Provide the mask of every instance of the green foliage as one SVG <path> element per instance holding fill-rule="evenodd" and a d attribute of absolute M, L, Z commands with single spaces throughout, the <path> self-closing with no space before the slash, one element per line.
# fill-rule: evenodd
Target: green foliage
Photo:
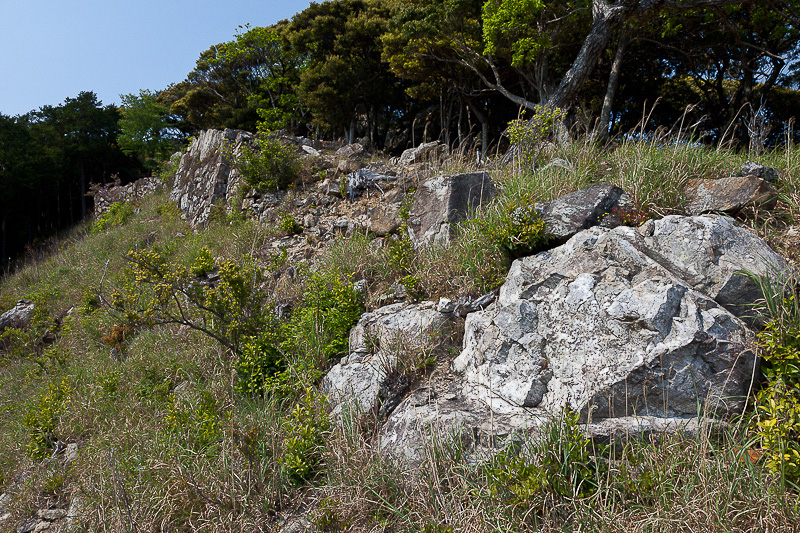
<path fill-rule="evenodd" d="M 199 282 L 193 273 L 203 272 L 212 267 L 212 260 L 208 251 L 201 250 L 191 267 L 171 264 L 165 253 L 152 249 L 130 251 L 127 256 L 132 267 L 126 272 L 126 285 L 112 294 L 111 299 L 115 312 L 121 315 L 127 324 L 151 327 L 157 324 L 175 323 L 185 325 L 210 336 L 237 353 L 242 339 L 255 336 L 272 322 L 271 313 L 265 307 L 270 296 L 262 287 L 264 275 L 251 259 L 245 258 L 241 264 L 231 260 L 214 261 L 213 266 L 217 271 L 218 277 L 214 282 Z"/>
<path fill-rule="evenodd" d="M 71 391 L 69 383 L 65 377 L 60 383 L 51 383 L 48 387 L 48 391 L 40 396 L 29 405 L 23 419 L 23 423 L 28 430 L 29 440 L 26 449 L 29 456 L 35 460 L 40 460 L 46 457 L 57 438 L 56 432 L 60 415 L 64 412 L 66 403 Z"/>
<path fill-rule="evenodd" d="M 94 234 L 102 232 L 109 228 L 124 225 L 134 213 L 133 207 L 129 204 L 124 202 L 116 202 L 111 204 L 106 212 L 104 213 L 92 224 L 91 231 Z"/>
<path fill-rule="evenodd" d="M 240 352 L 234 366 L 238 376 L 238 380 L 235 387 L 237 391 L 248 394 L 261 395 L 277 383 L 280 378 L 278 374 L 286 369 L 285 359 L 279 348 L 281 340 L 280 329 L 276 323 L 260 332 L 257 336 L 246 339 L 242 344 Z"/>
<path fill-rule="evenodd" d="M 565 116 L 566 112 L 560 109 L 537 105 L 531 119 L 516 119 L 510 122 L 506 131 L 507 136 L 512 145 L 516 148 L 518 160 L 523 163 L 535 167 L 539 159 L 544 141 L 548 139 L 554 128 Z"/>
<path fill-rule="evenodd" d="M 271 137 L 265 132 L 260 134 L 257 140 L 257 149 L 252 149 L 247 145 L 242 146 L 240 153 L 234 163 L 242 174 L 247 185 L 259 191 L 271 191 L 285 188 L 299 177 L 301 166 L 300 160 L 292 147 L 282 143 L 278 140 Z"/>
<path fill-rule="evenodd" d="M 496 245 L 502 249 L 513 259 L 519 258 L 534 253 L 546 245 L 549 239 L 545 229 L 545 224 L 536 210 L 532 198 L 524 197 L 507 204 L 502 208 L 497 219 L 482 222 L 482 228 L 487 237 Z"/>
<path fill-rule="evenodd" d="M 340 356 L 347 350 L 349 331 L 364 311 L 364 305 L 358 293 L 346 277 L 337 271 L 314 273 L 309 280 L 304 294 L 302 306 L 295 313 L 287 328 L 286 341 L 281 345 L 285 352 L 312 358 L 317 368 L 324 368 L 326 361 L 330 358 Z"/>
<path fill-rule="evenodd" d="M 202 277 L 214 271 L 216 267 L 216 262 L 214 258 L 207 247 L 203 246 L 198 252 L 190 267 L 191 274 L 196 277 Z"/>
<path fill-rule="evenodd" d="M 485 53 L 492 55 L 497 55 L 506 47 L 510 48 L 511 54 L 511 64 L 516 67 L 524 67 L 537 61 L 551 43 L 550 36 L 546 33 L 537 31 L 542 13 L 545 9 L 545 3 L 540 0 L 488 0 L 483 7 L 483 30 L 485 43 Z"/>
<path fill-rule="evenodd" d="M 279 224 L 279 229 L 284 232 L 288 235 L 296 235 L 302 233 L 303 229 L 302 227 L 295 219 L 291 214 L 286 214 L 281 220 Z"/>
<path fill-rule="evenodd" d="M 166 158 L 175 145 L 176 132 L 168 120 L 168 108 L 157 101 L 157 95 L 148 90 L 141 90 L 138 95 L 134 94 L 120 95 L 121 102 L 119 126 L 120 130 L 117 141 L 122 151 L 129 155 L 134 155 L 140 158 L 145 167 L 152 172 L 156 171 L 160 165 L 160 161 Z"/>
<path fill-rule="evenodd" d="M 756 432 L 766 453 L 766 465 L 773 471 L 781 475 L 782 479 L 795 484 L 800 482 L 800 308 L 795 291 L 772 299 L 771 305 L 776 307 L 773 312 L 773 318 L 758 335 L 763 360 L 762 369 L 767 384 L 757 395 L 757 411 Z"/>
<path fill-rule="evenodd" d="M 190 449 L 197 453 L 213 453 L 213 446 L 222 437 L 224 424 L 230 417 L 221 410 L 220 406 L 214 396 L 209 391 L 203 391 L 195 403 L 186 399 L 177 399 L 170 395 L 168 410 L 165 419 L 165 426 L 170 433 L 178 438 L 181 445 Z"/>
<path fill-rule="evenodd" d="M 578 422 L 579 413 L 564 412 L 560 417 L 549 422 L 542 430 L 542 439 L 532 444 L 531 459 L 509 451 L 498 454 L 486 468 L 491 496 L 513 505 L 530 506 L 535 499 L 547 494 L 569 497 L 585 497 L 593 495 L 600 487 L 600 475 L 607 470 L 607 464 L 598 456 L 600 451 L 583 433 Z"/>
<path fill-rule="evenodd" d="M 292 482 L 299 485 L 311 482 L 318 476 L 324 467 L 324 451 L 325 439 L 330 433 L 330 423 L 329 418 L 325 411 L 325 398 L 308 388 L 303 402 L 297 404 L 283 425 L 286 436 L 284 443 L 285 451 L 280 460 Z"/>

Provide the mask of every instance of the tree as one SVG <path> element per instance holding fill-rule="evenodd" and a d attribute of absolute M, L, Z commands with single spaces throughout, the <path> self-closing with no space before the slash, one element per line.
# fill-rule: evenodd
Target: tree
<path fill-rule="evenodd" d="M 168 116 L 168 108 L 164 105 L 159 103 L 155 94 L 148 90 L 141 90 L 138 95 L 134 94 L 121 95 L 122 105 L 120 112 L 118 143 L 123 152 L 128 155 L 137 156 L 146 168 L 151 172 L 157 169 L 159 162 L 166 158 L 175 147 L 175 142 L 180 133 L 170 123 Z"/>

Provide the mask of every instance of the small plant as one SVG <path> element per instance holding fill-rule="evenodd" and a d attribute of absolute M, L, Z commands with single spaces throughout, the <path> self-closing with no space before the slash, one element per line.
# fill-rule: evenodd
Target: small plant
<path fill-rule="evenodd" d="M 521 162 L 533 166 L 537 163 L 544 143 L 558 123 L 565 117 L 566 112 L 558 108 L 552 108 L 537 105 L 534 110 L 533 118 L 528 119 L 520 118 L 510 122 L 505 133 L 512 145 L 516 148 L 518 157 Z"/>
<path fill-rule="evenodd" d="M 313 389 L 307 388 L 304 400 L 297 404 L 289 416 L 284 422 L 284 430 L 287 435 L 284 441 L 285 452 L 280 460 L 292 482 L 299 485 L 311 482 L 324 469 L 324 444 L 330 430 L 330 422 L 325 409 L 325 397 L 314 393 Z"/>
<path fill-rule="evenodd" d="M 133 208 L 130 204 L 122 202 L 115 202 L 110 205 L 107 211 L 100 216 L 92 225 L 90 233 L 94 234 L 102 232 L 109 228 L 124 225 L 133 214 L 134 212 Z"/>
<path fill-rule="evenodd" d="M 292 148 L 283 144 L 278 140 L 270 137 L 269 132 L 260 132 L 257 141 L 257 149 L 252 149 L 246 145 L 242 146 L 240 155 L 235 159 L 235 164 L 242 174 L 247 185 L 262 192 L 285 188 L 299 177 L 301 166 L 300 160 Z"/>
<path fill-rule="evenodd" d="M 291 214 L 286 214 L 282 219 L 279 225 L 280 230 L 288 235 L 296 235 L 302 233 L 303 229 L 302 227 L 295 219 Z"/>
<path fill-rule="evenodd" d="M 23 420 L 24 425 L 28 428 L 29 440 L 27 447 L 28 455 L 35 460 L 46 458 L 56 439 L 56 430 L 60 416 L 63 412 L 71 390 L 68 382 L 65 377 L 60 383 L 50 383 L 47 392 L 43 394 L 29 406 Z"/>
<path fill-rule="evenodd" d="M 650 213 L 644 210 L 633 207 L 623 207 L 621 208 L 616 206 L 612 208 L 612 214 L 617 215 L 624 226 L 637 227 L 643 224 L 653 216 Z"/>
<path fill-rule="evenodd" d="M 545 229 L 545 225 L 539 214 L 535 209 L 533 199 L 523 197 L 506 205 L 500 212 L 498 219 L 482 222 L 483 231 L 492 242 L 506 252 L 511 259 L 516 259 L 534 253 L 546 245 L 549 239 Z"/>

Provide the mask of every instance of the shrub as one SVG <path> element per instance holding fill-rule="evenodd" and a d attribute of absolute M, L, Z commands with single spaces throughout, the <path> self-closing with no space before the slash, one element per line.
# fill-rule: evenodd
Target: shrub
<path fill-rule="evenodd" d="M 316 368 L 324 368 L 328 359 L 342 354 L 347 350 L 349 332 L 364 311 L 364 306 L 359 294 L 346 277 L 337 271 L 322 273 L 316 273 L 312 275 L 305 290 L 302 307 L 296 311 L 287 327 L 287 335 L 282 347 L 286 352 L 301 356 L 305 353 L 313 359 L 312 366 Z"/>
<path fill-rule="evenodd" d="M 59 417 L 63 412 L 70 393 L 70 386 L 65 377 L 60 383 L 50 383 L 47 392 L 43 394 L 29 406 L 24 416 L 23 423 L 28 428 L 29 440 L 26 448 L 28 454 L 32 459 L 39 460 L 46 457 L 56 440 L 56 433 Z"/>
<path fill-rule="evenodd" d="M 297 222 L 291 214 L 286 214 L 282 219 L 279 225 L 279 229 L 284 232 L 288 235 L 296 235 L 302 233 L 303 229 Z"/>
<path fill-rule="evenodd" d="M 308 387 L 304 400 L 297 404 L 289 416 L 284 422 L 284 430 L 287 435 L 284 441 L 285 452 L 280 460 L 286 470 L 290 480 L 296 484 L 303 484 L 312 481 L 321 471 L 324 467 L 324 449 L 325 439 L 330 431 L 330 422 L 325 410 L 325 400 L 323 396 L 314 393 L 312 389 Z"/>
<path fill-rule="evenodd" d="M 133 208 L 130 204 L 122 202 L 115 202 L 110 205 L 108 210 L 104 213 L 92 224 L 91 233 L 95 234 L 104 231 L 109 228 L 124 225 L 133 214 L 134 212 Z"/>
<path fill-rule="evenodd" d="M 489 240 L 506 252 L 511 259 L 516 259 L 534 253 L 547 244 L 549 238 L 545 231 L 545 225 L 539 214 L 535 209 L 533 200 L 528 197 L 523 197 L 505 205 L 500 211 L 498 216 L 482 223 L 483 229 Z"/>
<path fill-rule="evenodd" d="M 257 139 L 258 148 L 254 150 L 247 146 L 242 147 L 240 155 L 236 158 L 235 163 L 241 173 L 247 185 L 262 192 L 284 188 L 299 177 L 301 166 L 300 160 L 292 148 L 283 144 L 274 138 L 270 138 L 268 134 L 262 132 Z"/>
<path fill-rule="evenodd" d="M 244 341 L 234 366 L 238 376 L 236 390 L 243 393 L 262 395 L 275 380 L 277 375 L 286 369 L 285 361 L 279 347 L 281 338 L 277 324 L 273 324 L 255 337 L 251 337 Z"/>
<path fill-rule="evenodd" d="M 505 133 L 514 147 L 521 162 L 535 166 L 539 159 L 544 141 L 548 138 L 553 129 L 565 116 L 566 112 L 557 108 L 549 108 L 545 106 L 536 106 L 532 119 L 517 119 L 510 122 Z"/>

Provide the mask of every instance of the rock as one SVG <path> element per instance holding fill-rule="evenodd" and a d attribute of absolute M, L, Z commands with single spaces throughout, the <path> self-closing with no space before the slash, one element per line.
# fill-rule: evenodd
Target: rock
<path fill-rule="evenodd" d="M 733 176 L 741 177 L 750 176 L 754 176 L 770 183 L 774 183 L 777 182 L 779 177 L 778 172 L 775 168 L 765 166 L 754 162 L 749 161 L 744 163 L 738 172 Z"/>
<path fill-rule="evenodd" d="M 546 232 L 552 236 L 554 243 L 562 244 L 574 235 L 583 230 L 595 226 L 612 228 L 623 225 L 626 214 L 634 209 L 633 199 L 621 188 L 607 184 L 597 184 L 581 190 L 568 194 L 553 201 L 536 205 L 536 210 L 541 215 L 544 222 Z"/>
<path fill-rule="evenodd" d="M 314 157 L 319 157 L 321 156 L 320 152 L 311 146 L 306 144 L 302 144 L 301 149 L 306 153 Z"/>
<path fill-rule="evenodd" d="M 447 153 L 447 149 L 446 145 L 442 145 L 438 140 L 433 142 L 421 144 L 415 148 L 405 150 L 401 155 L 397 163 L 398 167 L 407 167 L 413 164 L 427 161 L 436 160 Z"/>
<path fill-rule="evenodd" d="M 559 248 L 515 261 L 495 303 L 487 309 L 467 315 L 463 352 L 453 361 L 453 369 L 464 377 L 463 393 L 466 398 L 484 403 L 497 413 L 524 415 L 532 409 L 554 414 L 568 407 L 594 419 L 625 416 L 692 417 L 702 413 L 721 415 L 740 413 L 752 379 L 756 357 L 751 350 L 753 335 L 740 320 L 710 298 L 698 292 L 641 251 L 628 240 L 632 228 L 592 228 L 579 233 Z"/>
<path fill-rule="evenodd" d="M 362 168 L 364 166 L 359 162 L 354 160 L 347 159 L 339 161 L 337 165 L 337 171 L 343 174 L 348 174 L 356 171 Z"/>
<path fill-rule="evenodd" d="M 691 180 L 684 189 L 688 200 L 685 208 L 686 214 L 693 215 L 714 212 L 721 212 L 734 215 L 746 207 L 753 207 L 765 209 L 772 209 L 776 204 L 779 192 L 765 180 L 752 176 L 716 179 L 703 179 Z"/>
<path fill-rule="evenodd" d="M 340 184 L 338 181 L 327 178 L 318 186 L 323 194 L 340 198 L 342 198 L 342 194 Z"/>
<path fill-rule="evenodd" d="M 113 203 L 139 200 L 161 189 L 164 185 L 159 178 L 151 177 L 145 177 L 126 185 L 114 185 L 100 188 L 93 194 L 94 200 L 94 205 L 93 214 L 95 218 L 107 212 Z"/>
<path fill-rule="evenodd" d="M 0 333 L 8 328 L 23 329 L 27 328 L 30 324 L 31 317 L 35 307 L 33 301 L 21 298 L 13 308 L 0 315 Z"/>
<path fill-rule="evenodd" d="M 455 310 L 455 306 L 451 300 L 447 298 L 439 298 L 437 305 L 437 311 L 441 313 L 451 313 Z"/>
<path fill-rule="evenodd" d="M 743 272 L 748 271 L 756 275 L 771 278 L 776 285 L 785 282 L 793 270 L 789 262 L 775 252 L 760 238 L 738 225 L 731 218 L 715 215 L 688 217 L 673 215 L 657 220 L 650 220 L 637 229 L 621 228 L 617 231 L 634 245 L 639 251 L 658 263 L 691 287 L 709 297 L 752 326 L 762 321 L 753 304 L 763 296 L 757 283 Z"/>
<path fill-rule="evenodd" d="M 67 509 L 41 509 L 37 511 L 37 517 L 43 520 L 52 521 L 59 520 L 67 515 Z"/>
<path fill-rule="evenodd" d="M 418 304 L 393 304 L 363 315 L 355 327 L 351 330 L 349 354 L 341 359 L 328 373 L 323 380 L 322 388 L 333 408 L 333 413 L 338 416 L 346 407 L 355 413 L 373 412 L 386 414 L 392 410 L 409 385 L 407 375 L 417 370 L 413 367 L 421 353 L 432 350 L 448 332 L 449 317 L 435 310 L 435 302 L 425 302 Z"/>
<path fill-rule="evenodd" d="M 317 226 L 319 222 L 319 217 L 312 214 L 307 214 L 303 219 L 303 226 L 309 229 Z"/>
<path fill-rule="evenodd" d="M 335 153 L 336 156 L 342 158 L 351 158 L 359 155 L 363 153 L 364 149 L 363 145 L 357 143 L 353 143 L 344 146 L 338 149 Z"/>
<path fill-rule="evenodd" d="M 46 524 L 49 528 L 49 523 L 34 519 L 30 519 L 17 526 L 16 533 L 29 533 L 35 531 L 41 522 L 42 523 Z"/>
<path fill-rule="evenodd" d="M 399 206 L 395 204 L 381 204 L 372 209 L 369 215 L 369 231 L 379 236 L 384 236 L 396 232 L 402 224 L 402 220 L 399 214 Z"/>
<path fill-rule="evenodd" d="M 462 297 L 458 298 L 455 304 L 453 312 L 462 318 L 466 317 L 469 313 L 484 309 L 496 300 L 496 294 L 491 292 L 476 298 Z"/>
<path fill-rule="evenodd" d="M 234 156 L 239 154 L 243 145 L 254 143 L 254 136 L 246 131 L 227 129 L 223 131 L 217 130 L 205 130 L 195 139 L 181 159 L 176 172 L 174 185 L 169 200 L 177 202 L 184 218 L 193 226 L 201 226 L 207 222 L 213 206 L 225 203 L 230 205 L 241 177 L 237 171 L 231 167 L 231 163 L 225 154 L 228 147 Z"/>
<path fill-rule="evenodd" d="M 64 455 L 64 460 L 66 464 L 70 464 L 76 461 L 79 457 L 79 447 L 77 443 L 68 443 L 66 447 Z"/>
<path fill-rule="evenodd" d="M 489 174 L 482 172 L 449 176 L 445 175 L 427 180 L 420 185 L 415 195 L 409 218 L 409 234 L 415 245 L 436 244 L 448 244 L 457 224 L 465 219 L 479 206 L 493 199 L 497 193 Z"/>
<path fill-rule="evenodd" d="M 79 492 L 74 489 L 67 513 L 63 531 L 68 532 L 73 532 L 86 531 L 82 526 L 81 521 L 84 511 L 84 502 L 83 498 Z"/>

